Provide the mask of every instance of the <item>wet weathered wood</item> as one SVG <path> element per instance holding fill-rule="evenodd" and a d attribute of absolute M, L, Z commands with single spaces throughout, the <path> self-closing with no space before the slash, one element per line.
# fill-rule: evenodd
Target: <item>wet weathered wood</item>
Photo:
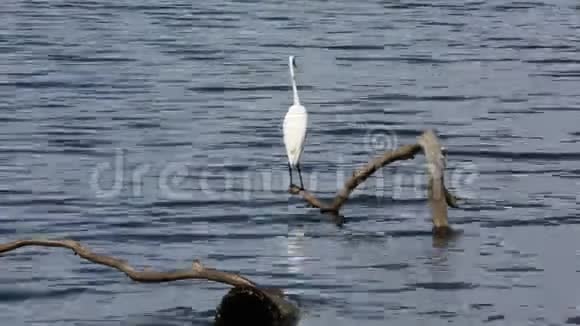
<path fill-rule="evenodd" d="M 223 298 L 216 312 L 214 326 L 252 325 L 259 326 L 296 326 L 299 320 L 299 311 L 295 306 L 285 299 L 283 293 L 250 287 L 237 287 L 230 290 Z"/>
<path fill-rule="evenodd" d="M 433 225 L 435 229 L 439 233 L 447 233 L 445 230 L 449 229 L 447 199 L 446 190 L 444 184 L 444 172 L 446 165 L 445 158 L 442 152 L 440 144 L 436 135 L 432 130 L 428 130 L 418 138 L 418 142 L 422 148 L 426 158 L 428 175 L 428 199 L 432 214 Z"/>
<path fill-rule="evenodd" d="M 429 174 L 428 179 L 428 196 L 433 218 L 434 227 L 443 229 L 449 228 L 447 214 L 447 207 L 458 208 L 457 198 L 449 192 L 444 183 L 445 158 L 436 135 L 432 130 L 428 130 L 419 137 L 417 144 L 405 145 L 395 150 L 386 152 L 382 155 L 375 158 L 353 173 L 336 195 L 332 201 L 328 202 L 320 200 L 313 194 L 294 185 L 290 186 L 289 193 L 299 195 L 311 206 L 319 209 L 323 213 L 327 213 L 335 223 L 340 224 L 344 223 L 344 218 L 340 214 L 340 210 L 344 205 L 354 190 L 378 170 L 385 166 L 398 161 L 413 159 L 416 155 L 422 151 L 426 156 Z M 444 231 L 437 231 L 443 235 Z"/>
<path fill-rule="evenodd" d="M 148 271 L 138 271 L 123 260 L 105 255 L 100 255 L 93 252 L 88 248 L 73 240 L 18 240 L 0 245 L 0 254 L 14 250 L 23 247 L 30 246 L 53 247 L 67 248 L 73 251 L 77 255 L 89 261 L 99 264 L 111 267 L 125 273 L 128 277 L 137 282 L 155 283 L 166 282 L 188 279 L 203 279 L 228 284 L 234 286 L 256 286 L 253 282 L 237 274 L 221 271 L 203 266 L 199 261 L 194 261 L 190 268 L 176 271 L 164 272 Z"/>
<path fill-rule="evenodd" d="M 0 254 L 4 254 L 15 250 L 19 248 L 32 246 L 41 247 L 57 247 L 70 249 L 78 256 L 94 263 L 111 267 L 125 273 L 128 277 L 137 282 L 156 283 L 190 279 L 202 279 L 231 285 L 235 287 L 226 294 L 217 310 L 216 317 L 216 325 L 252 325 L 291 326 L 295 325 L 299 317 L 299 310 L 286 299 L 282 291 L 278 289 L 261 289 L 255 283 L 240 275 L 203 266 L 199 261 L 194 261 L 190 268 L 176 271 L 161 272 L 146 270 L 140 272 L 123 260 L 114 257 L 98 254 L 74 240 L 32 240 L 18 240 L 6 243 L 0 245 Z M 239 323 L 234 322 L 242 320 L 255 321 L 257 322 Z M 261 323 L 262 321 L 271 323 Z"/>

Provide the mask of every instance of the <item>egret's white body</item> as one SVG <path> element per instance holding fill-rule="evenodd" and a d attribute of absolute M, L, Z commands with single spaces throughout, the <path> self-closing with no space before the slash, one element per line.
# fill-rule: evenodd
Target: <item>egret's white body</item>
<path fill-rule="evenodd" d="M 302 155 L 307 134 L 308 114 L 305 107 L 300 102 L 296 85 L 294 69 L 295 65 L 294 56 L 289 56 L 289 66 L 291 77 L 293 96 L 293 105 L 289 107 L 289 109 L 285 116 L 283 126 L 283 138 L 286 149 L 288 160 L 290 176 L 290 183 L 292 183 L 292 178 L 291 169 L 297 167 L 301 182 L 301 188 L 303 188 L 300 166 L 300 160 Z"/>
<path fill-rule="evenodd" d="M 297 104 L 290 106 L 284 120 L 284 141 L 287 153 L 288 161 L 292 167 L 296 167 L 299 163 L 303 152 L 307 131 L 307 122 L 308 118 L 306 110 L 303 105 Z"/>

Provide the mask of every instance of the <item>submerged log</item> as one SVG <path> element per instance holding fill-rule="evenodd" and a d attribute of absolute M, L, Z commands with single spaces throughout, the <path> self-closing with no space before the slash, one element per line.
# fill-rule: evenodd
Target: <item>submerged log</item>
<path fill-rule="evenodd" d="M 0 245 L 0 254 L 12 251 L 22 247 L 33 246 L 66 248 L 72 250 L 78 256 L 94 263 L 111 267 L 125 273 L 128 277 L 137 282 L 156 283 L 190 279 L 200 279 L 232 285 L 233 289 L 225 295 L 217 310 L 215 319 L 216 325 L 226 326 L 233 325 L 248 325 L 291 326 L 296 325 L 299 319 L 299 309 L 288 301 L 280 289 L 263 289 L 248 279 L 238 274 L 218 270 L 204 266 L 198 260 L 194 261 L 190 268 L 186 269 L 168 272 L 158 272 L 149 270 L 139 271 L 123 260 L 116 258 L 95 253 L 75 240 L 17 240 Z"/>
<path fill-rule="evenodd" d="M 235 287 L 228 292 L 223 298 L 216 312 L 214 326 L 221 326 L 245 325 L 264 326 L 296 326 L 299 320 L 299 310 L 285 299 L 283 294 L 263 289 L 259 289 L 254 287 Z"/>

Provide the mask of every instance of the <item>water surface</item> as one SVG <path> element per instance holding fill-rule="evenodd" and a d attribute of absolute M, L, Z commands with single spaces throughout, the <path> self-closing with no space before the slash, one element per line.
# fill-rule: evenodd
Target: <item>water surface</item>
<path fill-rule="evenodd" d="M 580 147 L 579 113 L 580 109 L 580 6 L 573 0 L 542 2 L 468 1 L 284 1 L 206 2 L 168 1 L 39 1 L 4 0 L 0 5 L 0 240 L 37 237 L 77 239 L 97 251 L 125 259 L 135 266 L 166 270 L 188 267 L 194 258 L 218 269 L 237 271 L 265 286 L 283 287 L 303 311 L 301 325 L 508 325 L 557 325 L 580 323 L 578 279 Z M 136 284 L 117 271 L 85 262 L 63 250 L 26 248 L 2 257 L 0 280 L 0 319 L 11 325 L 207 325 L 227 286 L 200 281 L 183 281 L 166 284 Z M 461 208 L 450 211 L 450 220 L 464 235 L 445 244 L 434 244 L 424 190 L 424 157 L 387 167 L 358 190 L 343 210 L 348 222 L 339 229 L 299 199 L 286 193 L 288 180 L 280 124 L 292 98 L 286 57 L 297 55 L 300 97 L 310 114 L 310 128 L 303 164 L 308 189 L 328 199 L 352 171 L 382 151 L 413 142 L 424 129 L 435 128 L 449 151 L 448 181 L 452 190 L 466 199 Z"/>

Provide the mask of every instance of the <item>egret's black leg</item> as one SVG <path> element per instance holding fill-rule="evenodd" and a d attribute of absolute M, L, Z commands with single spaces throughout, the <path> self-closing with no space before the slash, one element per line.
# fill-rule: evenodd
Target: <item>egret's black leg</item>
<path fill-rule="evenodd" d="M 292 188 L 292 183 L 293 185 L 292 178 L 292 171 L 290 163 L 288 163 L 288 167 L 290 179 L 290 184 L 289 188 Z"/>
<path fill-rule="evenodd" d="M 297 168 L 300 180 L 301 186 L 300 190 L 304 190 L 304 189 L 301 173 L 300 166 L 299 162 L 296 166 L 296 168 Z"/>

